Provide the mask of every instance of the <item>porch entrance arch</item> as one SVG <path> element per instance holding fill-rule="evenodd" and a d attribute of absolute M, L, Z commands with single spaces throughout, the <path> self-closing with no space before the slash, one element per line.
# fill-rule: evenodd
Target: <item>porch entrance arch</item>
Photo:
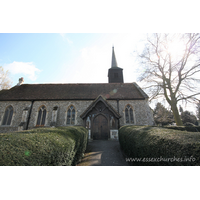
<path fill-rule="evenodd" d="M 117 111 L 109 104 L 107 100 L 100 95 L 100 96 L 91 103 L 88 107 L 80 116 L 84 121 L 85 126 L 88 130 L 89 136 L 91 139 L 100 140 L 106 140 L 111 138 L 110 135 L 110 131 L 113 130 L 118 130 L 119 122 L 119 118 L 121 117 Z"/>

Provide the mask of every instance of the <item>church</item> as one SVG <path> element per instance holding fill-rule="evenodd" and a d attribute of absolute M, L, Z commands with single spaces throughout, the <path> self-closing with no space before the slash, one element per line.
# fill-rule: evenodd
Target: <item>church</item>
<path fill-rule="evenodd" d="M 31 129 L 39 127 L 81 126 L 83 126 L 88 129 L 88 133 L 89 139 L 98 140 L 118 139 L 118 131 L 121 126 L 128 125 L 154 125 L 153 115 L 148 103 L 148 96 L 135 82 L 131 83 L 124 83 L 123 70 L 122 68 L 118 67 L 114 50 L 112 46 L 112 56 L 111 67 L 108 71 L 108 83 L 78 84 L 23 84 L 23 78 L 20 78 L 18 84 L 10 89 L 0 91 L 0 133 L 18 131 Z"/>

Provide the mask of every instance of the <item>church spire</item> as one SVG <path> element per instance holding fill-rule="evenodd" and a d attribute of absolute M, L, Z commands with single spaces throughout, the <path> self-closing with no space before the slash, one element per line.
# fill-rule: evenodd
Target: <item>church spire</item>
<path fill-rule="evenodd" d="M 111 83 L 124 83 L 123 78 L 123 69 L 118 67 L 114 51 L 114 45 L 112 48 L 112 58 L 111 67 L 108 71 L 108 82 Z"/>
<path fill-rule="evenodd" d="M 114 49 L 114 45 L 112 48 L 112 59 L 111 68 L 113 68 L 118 67 L 116 59 Z"/>

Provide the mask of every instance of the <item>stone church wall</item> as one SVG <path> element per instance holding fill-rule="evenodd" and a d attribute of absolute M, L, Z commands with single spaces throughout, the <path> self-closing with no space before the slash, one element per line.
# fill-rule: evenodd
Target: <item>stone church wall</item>
<path fill-rule="evenodd" d="M 4 132 L 8 132 L 17 131 L 19 126 L 21 122 L 23 110 L 27 107 L 30 107 L 31 105 L 31 101 L 0 101 L 0 133 Z M 13 116 L 11 121 L 11 125 L 10 126 L 2 125 L 2 123 L 5 111 L 8 106 L 10 106 L 10 104 L 13 108 Z"/>
<path fill-rule="evenodd" d="M 84 126 L 83 121 L 80 117 L 80 116 L 92 102 L 93 101 L 35 101 L 33 105 L 31 116 L 31 119 L 29 125 L 29 129 L 32 128 L 34 128 L 36 125 L 38 113 L 39 108 L 43 105 L 46 107 L 47 111 L 45 126 L 50 126 L 52 119 L 52 115 L 53 109 L 56 105 L 58 108 L 57 121 L 56 126 L 66 126 L 66 120 L 67 122 L 66 116 L 67 118 L 67 112 L 68 108 L 72 105 L 75 107 L 76 113 L 76 118 L 75 125 L 80 125 Z"/>
<path fill-rule="evenodd" d="M 120 126 L 126 125 L 125 118 L 125 107 L 129 104 L 133 109 L 135 124 L 136 125 L 154 125 L 153 114 L 150 109 L 148 102 L 148 100 L 120 100 L 119 103 L 119 113 L 122 117 L 120 119 Z M 117 101 L 112 100 L 108 100 L 109 104 L 117 111 L 118 111 L 117 105 Z"/>
<path fill-rule="evenodd" d="M 76 101 L 34 101 L 32 107 L 31 115 L 29 123 L 28 129 L 35 128 L 40 107 L 44 105 L 46 108 L 47 113 L 46 115 L 45 126 L 47 127 L 51 126 L 53 109 L 56 105 L 58 107 L 57 116 L 56 126 L 66 126 L 67 116 L 67 110 L 72 104 L 75 108 L 76 112 L 76 118 L 75 125 L 79 125 L 84 126 L 83 121 L 80 116 L 88 107 L 93 101 L 80 101 L 82 100 Z M 0 132 L 8 132 L 20 130 L 19 127 L 20 123 L 22 122 L 23 110 L 28 107 L 29 109 L 31 106 L 31 101 L 0 101 Z M 125 106 L 129 104 L 133 108 L 135 125 L 153 125 L 153 116 L 149 106 L 147 100 L 119 100 L 119 114 L 123 117 L 120 120 L 120 126 L 125 125 Z M 5 110 L 9 105 L 13 106 L 14 111 L 10 127 L 1 125 L 5 111 Z M 118 110 L 117 101 L 113 100 L 108 100 L 108 102 L 117 112 Z"/>
<path fill-rule="evenodd" d="M 138 125 L 153 125 L 154 122 L 153 117 L 153 113 L 151 111 L 147 100 L 123 100 L 119 101 L 119 108 L 120 112 L 119 114 L 123 117 L 121 118 L 120 119 L 120 126 L 126 125 L 125 118 L 125 106 L 129 104 L 133 109 L 134 119 L 135 123 L 133 124 Z"/>

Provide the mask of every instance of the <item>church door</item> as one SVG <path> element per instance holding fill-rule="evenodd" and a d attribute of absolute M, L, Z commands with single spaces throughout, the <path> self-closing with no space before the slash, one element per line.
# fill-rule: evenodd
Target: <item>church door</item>
<path fill-rule="evenodd" d="M 102 115 L 98 115 L 94 120 L 93 125 L 93 129 L 92 127 L 93 131 L 92 130 L 93 134 L 93 139 L 100 140 L 100 139 L 105 140 L 109 139 L 108 138 L 108 120 Z"/>

